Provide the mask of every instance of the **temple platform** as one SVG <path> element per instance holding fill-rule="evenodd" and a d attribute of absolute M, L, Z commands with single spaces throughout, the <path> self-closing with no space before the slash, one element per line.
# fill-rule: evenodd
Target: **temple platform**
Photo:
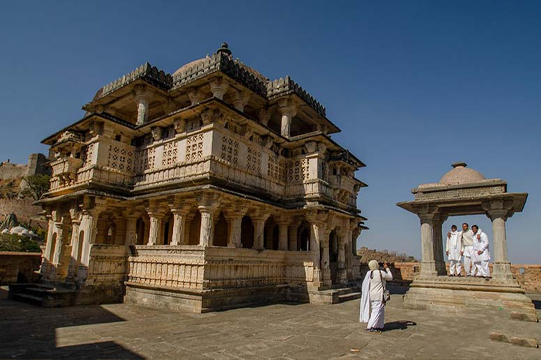
<path fill-rule="evenodd" d="M 419 278 L 414 280 L 404 298 L 404 307 L 412 309 L 424 309 L 443 310 L 449 312 L 458 312 L 475 309 L 486 309 L 504 311 L 512 319 L 537 322 L 538 320 L 534 304 L 525 294 L 524 290 L 514 281 L 507 280 L 466 277 L 457 277 L 439 276 L 435 277 Z"/>

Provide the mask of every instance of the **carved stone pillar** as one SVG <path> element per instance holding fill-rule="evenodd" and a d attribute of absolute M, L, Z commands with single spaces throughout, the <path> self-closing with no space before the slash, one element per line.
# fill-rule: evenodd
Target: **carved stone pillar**
<path fill-rule="evenodd" d="M 189 210 L 183 209 L 172 209 L 173 217 L 173 223 L 172 238 L 171 245 L 186 245 L 187 243 L 185 236 L 186 222 L 186 216 Z"/>
<path fill-rule="evenodd" d="M 445 275 L 447 274 L 445 262 L 444 257 L 443 243 L 442 230 L 442 225 L 446 218 L 441 216 L 435 216 L 433 220 L 433 228 L 434 250 L 434 255 L 435 267 L 438 275 Z"/>
<path fill-rule="evenodd" d="M 241 235 L 241 228 L 242 220 L 244 213 L 240 214 L 228 215 L 230 227 L 228 242 L 228 247 L 242 248 Z"/>
<path fill-rule="evenodd" d="M 149 238 L 148 241 L 147 245 L 155 245 L 160 243 L 160 239 L 159 238 L 161 233 L 161 229 L 162 225 L 163 215 L 162 213 L 154 212 L 149 212 L 148 214 L 150 218 Z"/>
<path fill-rule="evenodd" d="M 211 91 L 214 97 L 223 100 L 223 98 L 229 87 L 229 83 L 224 79 L 222 78 L 219 78 L 212 80 L 209 85 L 210 85 Z"/>
<path fill-rule="evenodd" d="M 322 262 L 321 253 L 321 247 L 324 240 L 324 223 L 311 223 L 310 242 L 310 250 L 313 254 L 314 278 L 314 283 L 316 286 L 320 286 L 323 280 L 321 266 Z M 328 263 L 328 245 L 327 247 L 327 265 Z"/>
<path fill-rule="evenodd" d="M 321 264 L 321 268 L 323 284 L 325 286 L 332 286 L 332 281 L 330 267 L 330 258 L 329 254 L 330 250 L 329 248 L 330 244 L 328 237 L 329 237 L 329 233 L 325 233 L 324 238 L 325 240 L 321 243 L 322 247 Z"/>
<path fill-rule="evenodd" d="M 233 103 L 236 109 L 240 111 L 244 111 L 244 107 L 248 104 L 250 97 L 250 92 L 248 91 L 237 91 L 233 96 Z"/>
<path fill-rule="evenodd" d="M 283 250 L 287 251 L 288 249 L 288 223 L 286 222 L 280 222 L 278 223 L 279 231 L 279 242 L 278 246 L 279 250 Z"/>
<path fill-rule="evenodd" d="M 281 135 L 285 137 L 290 137 L 290 131 L 292 119 L 296 114 L 296 110 L 294 106 L 292 106 L 291 101 L 288 101 L 288 99 L 283 99 L 287 101 L 281 101 L 279 110 L 281 114 Z"/>
<path fill-rule="evenodd" d="M 76 209 L 71 209 L 70 214 L 72 227 L 71 244 L 71 255 L 69 259 L 69 266 L 68 270 L 67 279 L 73 280 L 77 273 L 78 265 L 78 261 L 80 261 L 80 257 L 79 250 L 82 245 L 82 240 L 79 236 L 79 230 L 81 221 L 80 214 Z"/>
<path fill-rule="evenodd" d="M 127 215 L 129 216 L 125 216 L 126 222 L 126 226 L 125 243 L 127 246 L 131 245 L 135 245 L 137 241 L 137 224 L 138 216 L 134 215 Z"/>
<path fill-rule="evenodd" d="M 264 227 L 266 219 L 265 217 L 256 217 L 258 218 L 253 218 L 254 226 L 254 249 L 259 250 L 263 250 L 265 249 L 264 242 Z"/>
<path fill-rule="evenodd" d="M 207 206 L 199 206 L 198 208 L 201 214 L 201 220 L 200 237 L 199 246 L 208 246 L 212 245 L 213 234 L 214 228 L 213 214 L 214 208 Z"/>
<path fill-rule="evenodd" d="M 289 244 L 288 247 L 290 251 L 297 251 L 298 247 L 298 240 L 297 235 L 298 231 L 299 223 L 295 223 L 290 225 L 289 224 L 288 232 L 289 232 L 288 236 L 288 240 Z"/>
<path fill-rule="evenodd" d="M 149 102 L 151 98 L 151 93 L 148 88 L 143 85 L 137 85 L 135 88 L 134 97 L 136 102 L 137 110 L 137 120 L 136 124 L 139 125 L 145 124 L 148 120 L 148 116 Z"/>
<path fill-rule="evenodd" d="M 506 236 L 506 221 L 510 212 L 508 209 L 502 208 L 497 203 L 491 205 L 495 208 L 488 211 L 488 215 L 492 222 L 493 230 L 493 257 L 494 255 L 493 272 L 492 277 L 496 279 L 513 280 L 513 278 L 510 266 L 511 265 L 508 259 L 508 254 Z"/>
<path fill-rule="evenodd" d="M 437 276 L 436 265 L 435 267 L 434 250 L 433 223 L 434 213 L 419 213 L 421 228 L 422 251 L 421 272 L 421 277 L 433 277 Z"/>

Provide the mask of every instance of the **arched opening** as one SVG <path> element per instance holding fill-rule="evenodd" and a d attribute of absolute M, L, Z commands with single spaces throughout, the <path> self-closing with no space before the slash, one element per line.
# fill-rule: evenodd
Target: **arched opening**
<path fill-rule="evenodd" d="M 194 217 L 191 221 L 190 224 L 190 229 L 188 243 L 190 245 L 198 245 L 200 241 L 201 214 L 197 210 Z"/>
<path fill-rule="evenodd" d="M 225 218 L 222 212 L 220 214 L 215 224 L 214 231 L 214 236 L 213 245 L 216 246 L 221 246 L 225 247 L 227 246 L 228 234 L 228 223 Z"/>
<path fill-rule="evenodd" d="M 309 251 L 310 249 L 310 224 L 305 220 L 304 220 L 299 227 L 297 231 L 297 248 L 294 250 L 301 251 Z"/>
<path fill-rule="evenodd" d="M 337 279 L 338 261 L 338 238 L 336 234 L 336 230 L 334 230 L 330 233 L 329 238 L 329 261 L 330 265 L 331 279 L 332 283 L 335 283 Z"/>
<path fill-rule="evenodd" d="M 264 239 L 265 249 L 270 250 L 279 250 L 279 232 L 278 227 L 273 217 L 272 216 L 267 219 L 265 224 L 264 231 Z"/>
<path fill-rule="evenodd" d="M 100 214 L 98 218 L 97 225 L 96 244 L 115 244 L 116 226 L 114 221 L 112 212 L 108 211 L 105 211 Z"/>
<path fill-rule="evenodd" d="M 251 219 L 249 216 L 245 216 L 242 218 L 241 227 L 241 241 L 244 249 L 245 248 L 253 248 L 254 244 L 254 227 Z"/>

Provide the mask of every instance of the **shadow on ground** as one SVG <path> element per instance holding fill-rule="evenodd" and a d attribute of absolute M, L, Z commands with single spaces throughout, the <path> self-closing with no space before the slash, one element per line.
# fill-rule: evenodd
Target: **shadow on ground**
<path fill-rule="evenodd" d="M 62 328 L 68 328 L 74 326 L 120 322 L 125 320 L 98 306 L 87 306 L 83 315 L 78 311 L 78 307 L 60 308 L 46 308 L 31 306 L 13 301 L 7 299 L 7 288 L 0 288 L 0 321 L 2 330 L 0 334 L 0 358 L 41 359 L 49 358 L 106 359 L 143 359 L 143 357 L 112 341 L 105 341 L 93 340 L 90 336 L 85 339 L 67 339 L 74 342 L 85 343 L 80 345 L 74 345 L 58 346 L 57 331 Z M 28 320 L 33 318 L 39 318 L 42 325 L 44 320 L 51 326 L 41 326 L 35 322 Z"/>
<path fill-rule="evenodd" d="M 404 330 L 411 326 L 415 326 L 417 325 L 415 322 L 411 321 L 394 321 L 392 322 L 386 323 L 384 326 L 384 330 L 385 332 L 389 331 L 398 330 Z"/>

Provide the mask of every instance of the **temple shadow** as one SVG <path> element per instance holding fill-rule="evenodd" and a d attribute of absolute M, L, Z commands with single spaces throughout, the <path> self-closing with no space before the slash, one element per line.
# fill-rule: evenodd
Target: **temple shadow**
<path fill-rule="evenodd" d="M 392 321 L 394 322 L 385 323 L 383 332 L 389 331 L 398 330 L 404 330 L 411 326 L 415 326 L 418 325 L 414 322 L 412 321 Z"/>
<path fill-rule="evenodd" d="M 533 303 L 536 310 L 541 310 L 541 300 L 532 300 L 532 304 Z"/>
<path fill-rule="evenodd" d="M 84 334 L 70 332 L 70 328 L 85 325 L 120 322 L 127 321 L 99 306 L 83 306 L 56 308 L 45 308 L 17 302 L 7 299 L 7 288 L 1 287 L 0 292 L 0 317 L 2 324 L 0 334 L 0 358 L 45 359 L 55 358 L 84 359 L 144 359 L 144 357 L 113 341 L 107 340 L 88 341 Z M 67 346 L 61 346 L 63 342 Z"/>

